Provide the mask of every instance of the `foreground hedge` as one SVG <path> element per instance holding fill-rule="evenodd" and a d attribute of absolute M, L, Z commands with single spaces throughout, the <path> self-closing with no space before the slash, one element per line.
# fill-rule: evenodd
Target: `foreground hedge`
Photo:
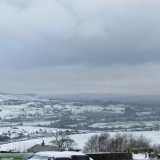
<path fill-rule="evenodd" d="M 23 158 L 28 154 L 26 153 L 0 153 L 0 160 L 23 160 Z"/>

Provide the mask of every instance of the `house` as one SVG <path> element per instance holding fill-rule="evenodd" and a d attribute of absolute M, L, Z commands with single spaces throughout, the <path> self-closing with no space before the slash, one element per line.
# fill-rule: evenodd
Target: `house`
<path fill-rule="evenodd" d="M 54 151 L 58 149 L 56 146 L 50 145 L 45 145 L 44 140 L 43 140 L 41 144 L 37 144 L 32 147 L 28 149 L 27 148 L 27 152 L 32 152 L 45 151 Z"/>
<path fill-rule="evenodd" d="M 65 148 L 59 148 L 56 146 L 50 145 L 46 145 L 45 146 L 44 139 L 41 144 L 37 144 L 32 147 L 28 149 L 27 148 L 27 152 L 32 152 L 47 151 L 56 151 L 60 150 L 63 151 L 67 149 Z M 81 151 L 78 149 L 74 149 L 70 148 L 66 150 L 73 151 Z"/>

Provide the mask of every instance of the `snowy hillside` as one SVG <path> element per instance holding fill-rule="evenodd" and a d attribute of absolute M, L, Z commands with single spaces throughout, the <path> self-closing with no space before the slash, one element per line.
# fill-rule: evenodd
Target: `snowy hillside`
<path fill-rule="evenodd" d="M 43 139 L 46 145 L 51 143 L 49 142 L 55 138 L 51 137 L 41 136 L 43 137 L 37 138 L 35 137 L 34 139 L 11 143 L 5 144 L 0 145 L 1 146 L 1 150 L 11 150 L 24 152 L 29 148 L 36 144 L 41 144 Z M 95 133 L 88 133 L 72 134 L 71 137 L 72 138 L 74 139 L 77 145 L 76 144 L 76 148 L 81 149 L 83 149 L 83 147 L 85 143 L 92 135 L 96 134 L 100 134 L 102 132 L 96 132 L 98 133 L 93 132 Z M 138 136 L 142 135 L 143 134 L 146 138 L 150 140 L 152 144 L 160 144 L 160 131 L 142 131 L 140 132 L 132 132 L 133 135 Z M 36 133 L 36 131 L 41 130 L 41 128 L 27 127 L 25 128 L 27 132 L 32 133 Z M 45 128 L 44 130 L 48 133 L 57 131 L 59 129 L 53 129 Z M 16 131 L 19 132 L 25 129 L 22 127 L 18 127 L 20 128 Z M 113 136 L 117 133 L 115 132 L 109 132 L 111 136 Z M 126 132 L 129 133 L 131 132 Z M 122 133 L 124 133 L 123 131 Z"/>

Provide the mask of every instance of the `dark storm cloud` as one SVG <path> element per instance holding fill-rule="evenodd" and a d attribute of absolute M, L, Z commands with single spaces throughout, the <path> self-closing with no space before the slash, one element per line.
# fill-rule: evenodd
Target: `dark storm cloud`
<path fill-rule="evenodd" d="M 5 54 L 1 54 L 1 60 L 3 60 L 2 64 L 5 66 L 30 67 L 35 67 L 54 66 L 59 65 L 80 64 L 84 64 L 94 66 L 99 66 L 115 64 L 138 64 L 150 62 L 159 62 L 160 58 L 159 49 L 156 48 L 147 50 L 139 48 L 139 44 L 135 45 L 135 47 L 131 48 L 126 44 L 119 46 L 113 46 L 112 41 L 108 42 L 104 42 L 103 40 L 99 39 L 93 39 L 81 40 L 73 39 L 71 40 L 63 41 L 57 40 L 55 43 L 53 39 L 49 44 L 33 45 L 23 45 L 19 46 L 15 43 L 9 48 L 5 45 L 1 47 L 1 48 Z"/>

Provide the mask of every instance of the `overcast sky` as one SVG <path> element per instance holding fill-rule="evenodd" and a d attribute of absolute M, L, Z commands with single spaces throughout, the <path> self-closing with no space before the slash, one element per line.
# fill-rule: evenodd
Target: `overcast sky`
<path fill-rule="evenodd" d="M 0 0 L 0 92 L 11 93 L 26 93 L 49 94 L 68 94 L 85 92 L 94 93 L 112 93 L 136 95 L 149 94 L 160 95 L 160 4 L 160 0 L 23 0 Z"/>

